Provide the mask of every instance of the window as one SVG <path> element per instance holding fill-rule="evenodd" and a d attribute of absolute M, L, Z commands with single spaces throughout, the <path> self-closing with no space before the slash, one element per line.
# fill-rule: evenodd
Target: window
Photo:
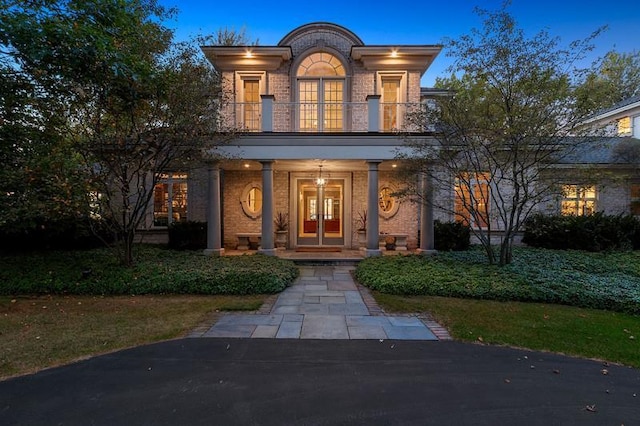
<path fill-rule="evenodd" d="M 247 131 L 256 132 L 261 130 L 261 94 L 265 93 L 265 72 L 255 72 L 241 71 L 236 74 L 235 86 L 237 94 L 236 97 L 236 124 L 238 128 Z"/>
<path fill-rule="evenodd" d="M 159 182 L 154 186 L 153 203 L 153 226 L 167 226 L 174 222 L 187 222 L 187 174 L 173 174 L 164 174 L 159 177 Z"/>
<path fill-rule="evenodd" d="M 240 203 L 245 214 L 252 219 L 256 219 L 261 216 L 262 210 L 262 188 L 260 183 L 256 182 L 251 182 L 244 187 L 240 197 Z"/>
<path fill-rule="evenodd" d="M 245 128 L 250 131 L 256 131 L 260 130 L 260 103 L 259 80 L 253 80 L 245 79 L 243 82 L 243 123 Z"/>
<path fill-rule="evenodd" d="M 630 213 L 634 215 L 640 216 L 640 184 L 636 183 L 635 184 L 631 184 L 630 189 Z"/>
<path fill-rule="evenodd" d="M 455 179 L 454 186 L 454 216 L 456 221 L 460 221 L 468 225 L 480 228 L 486 228 L 489 220 L 490 193 L 489 178 L 489 173 L 479 173 L 477 174 L 465 173 L 460 175 Z"/>
<path fill-rule="evenodd" d="M 399 128 L 399 116 L 398 111 L 400 99 L 400 78 L 396 77 L 392 78 L 382 78 L 382 95 L 381 99 L 383 116 L 382 125 L 383 123 L 383 131 L 392 131 Z"/>
<path fill-rule="evenodd" d="M 562 215 L 576 215 L 576 216 L 593 214 L 595 212 L 596 202 L 596 191 L 595 186 L 564 185 L 562 189 L 562 197 L 560 209 Z"/>
<path fill-rule="evenodd" d="M 618 135 L 621 136 L 631 135 L 632 130 L 631 125 L 631 117 L 630 118 L 629 116 L 618 119 L 617 124 L 618 129 L 617 130 Z"/>
<path fill-rule="evenodd" d="M 381 96 L 380 100 L 381 104 L 380 116 L 381 130 L 387 132 L 395 131 L 402 128 L 407 89 L 406 76 L 406 72 L 385 71 L 377 72 L 377 91 Z"/>
<path fill-rule="evenodd" d="M 331 54 L 323 52 L 317 52 L 306 57 L 301 63 L 297 71 L 298 83 L 298 99 L 300 104 L 299 109 L 298 126 L 300 131 L 341 131 L 344 127 L 344 84 L 345 70 L 340 60 Z"/>

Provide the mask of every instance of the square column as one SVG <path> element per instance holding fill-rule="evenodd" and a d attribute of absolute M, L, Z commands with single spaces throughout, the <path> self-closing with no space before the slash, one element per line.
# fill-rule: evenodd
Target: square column
<path fill-rule="evenodd" d="M 261 247 L 258 251 L 264 254 L 275 256 L 276 252 L 274 241 L 274 220 L 275 214 L 274 210 L 273 189 L 274 185 L 273 180 L 273 164 L 274 160 L 261 160 L 262 168 L 262 208 Z"/>
<path fill-rule="evenodd" d="M 368 182 L 367 205 L 368 215 L 366 231 L 367 238 L 367 242 L 365 254 L 367 257 L 380 256 L 382 255 L 379 245 L 379 219 L 378 210 L 379 206 L 378 181 L 378 167 L 382 160 L 367 160 L 368 168 Z"/>
<path fill-rule="evenodd" d="M 211 162 L 208 168 L 208 189 L 207 212 L 207 247 L 204 251 L 205 255 L 220 256 L 225 252 L 222 246 L 221 229 L 221 197 L 220 174 L 219 164 L 216 162 Z"/>

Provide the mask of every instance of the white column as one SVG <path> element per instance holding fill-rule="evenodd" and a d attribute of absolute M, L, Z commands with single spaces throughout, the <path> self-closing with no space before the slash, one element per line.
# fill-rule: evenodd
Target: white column
<path fill-rule="evenodd" d="M 260 252 L 269 255 L 275 255 L 276 251 L 274 243 L 274 220 L 275 214 L 274 210 L 273 189 L 273 160 L 263 160 L 259 162 L 262 164 L 262 226 L 261 245 Z"/>
<path fill-rule="evenodd" d="M 367 226 L 366 230 L 367 236 L 367 244 L 365 254 L 367 257 L 378 256 L 382 255 L 379 245 L 379 214 L 378 210 L 379 206 L 378 201 L 378 167 L 381 160 L 368 160 L 368 182 L 367 205 Z"/>
<path fill-rule="evenodd" d="M 209 164 L 208 173 L 208 189 L 207 212 L 207 249 L 203 252 L 208 255 L 217 256 L 224 254 L 224 248 L 222 247 L 221 224 L 221 197 L 220 174 L 219 164 L 216 161 Z"/>
<path fill-rule="evenodd" d="M 432 179 L 428 174 L 424 172 L 420 174 L 421 207 L 420 234 L 420 246 L 417 252 L 422 254 L 429 255 L 436 253 L 434 242 L 433 208 L 433 194 Z"/>

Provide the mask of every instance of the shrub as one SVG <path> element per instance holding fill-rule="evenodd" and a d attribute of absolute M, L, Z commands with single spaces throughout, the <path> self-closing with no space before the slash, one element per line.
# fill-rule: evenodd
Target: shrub
<path fill-rule="evenodd" d="M 169 244 L 169 248 L 177 250 L 192 250 L 205 249 L 207 246 L 207 222 L 185 221 L 187 222 L 175 222 L 170 225 L 168 229 Z"/>
<path fill-rule="evenodd" d="M 487 264 L 482 250 L 476 249 L 460 252 L 439 252 L 436 256 L 428 257 L 414 255 L 406 256 L 388 256 L 366 259 L 359 263 L 355 272 L 356 279 L 365 286 L 384 293 L 404 295 L 425 295 L 506 301 L 520 301 L 562 304 L 588 308 L 613 310 L 640 315 L 640 252 L 615 252 L 593 253 L 582 251 L 558 251 L 518 247 L 514 249 L 514 263 L 501 267 Z"/>
<path fill-rule="evenodd" d="M 640 248 L 640 221 L 632 215 L 621 215 L 609 216 L 599 212 L 592 215 L 578 216 L 569 216 L 536 214 L 529 217 L 525 223 L 523 242 L 530 246 L 565 250 L 569 249 L 591 251 L 596 252 L 606 250 L 627 250 Z"/>
<path fill-rule="evenodd" d="M 460 222 L 447 222 L 443 223 L 438 220 L 434 220 L 434 244 L 436 250 L 445 251 L 459 251 L 468 250 L 470 246 L 470 227 Z"/>
<path fill-rule="evenodd" d="M 291 261 L 261 254 L 240 256 L 209 257 L 197 252 L 175 251 L 149 246 L 142 246 L 137 250 L 138 258 L 133 267 L 128 268 L 121 266 L 112 252 L 107 249 L 98 249 L 84 252 L 78 251 L 55 251 L 44 253 L 0 257 L 0 294 L 9 295 L 65 294 L 107 295 L 154 294 L 233 294 L 238 295 L 272 293 L 282 291 L 296 279 L 299 270 Z"/>
<path fill-rule="evenodd" d="M 100 220 L 84 217 L 68 218 L 57 220 L 38 220 L 32 228 L 19 230 L 4 228 L 0 229 L 0 252 L 6 253 L 51 250 L 85 250 L 99 247 L 104 245 L 104 241 L 112 241 L 104 223 Z"/>

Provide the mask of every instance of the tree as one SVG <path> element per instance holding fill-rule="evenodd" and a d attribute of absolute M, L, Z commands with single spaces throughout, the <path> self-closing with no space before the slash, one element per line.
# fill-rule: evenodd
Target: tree
<path fill-rule="evenodd" d="M 155 0 L 36 0 L 24 3 L 14 3 L 2 12 L 3 29 L 0 35 L 5 69 L 19 77 L 9 81 L 24 82 L 26 89 L 22 100 L 41 96 L 43 103 L 26 114 L 31 124 L 22 126 L 23 130 L 52 128 L 51 137 L 72 143 L 74 158 L 82 159 L 80 170 L 94 193 L 101 194 L 102 216 L 113 232 L 122 262 L 128 265 L 133 262 L 133 245 L 137 229 L 142 225 L 159 175 L 197 160 L 205 147 L 215 142 L 218 106 L 213 95 L 218 76 L 192 45 L 172 45 L 172 33 L 161 24 L 173 13 L 159 6 Z M 30 133 L 24 140 L 37 145 L 37 141 Z M 55 114 L 47 114 L 50 106 Z"/>
<path fill-rule="evenodd" d="M 579 134 L 578 124 L 593 111 L 595 106 L 576 92 L 574 85 L 585 77 L 587 71 L 574 68 L 592 47 L 591 43 L 598 31 L 585 40 L 574 42 L 564 50 L 557 39 L 543 31 L 528 38 L 507 11 L 507 2 L 500 11 L 475 10 L 484 20 L 482 29 L 473 29 L 470 34 L 447 42 L 448 55 L 454 58 L 450 77 L 438 79 L 437 86 L 452 91 L 453 95 L 436 100 L 436 106 L 412 119 L 429 125 L 434 134 L 434 139 L 407 138 L 412 152 L 409 156 L 419 171 L 430 176 L 435 190 L 443 194 L 454 192 L 455 202 L 443 201 L 437 206 L 472 226 L 472 231 L 484 248 L 489 262 L 504 265 L 511 262 L 514 237 L 532 210 L 557 192 L 557 181 L 553 179 L 555 163 L 577 150 L 584 139 Z M 499 252 L 493 244 L 496 228 L 501 230 Z"/>
<path fill-rule="evenodd" d="M 610 51 L 605 56 L 598 64 L 596 69 L 592 71 L 578 89 L 581 94 L 596 105 L 605 108 L 610 107 L 621 101 L 640 95 L 640 52 L 636 51 L 628 53 L 621 53 L 614 51 Z"/>
<path fill-rule="evenodd" d="M 81 161 L 65 131 L 68 108 L 57 76 L 33 64 L 35 60 L 44 56 L 39 32 L 27 26 L 32 22 L 21 3 L 11 3 L 0 9 L 0 232 L 25 232 L 41 227 L 50 227 L 56 223 L 77 219 L 87 214 L 85 177 L 81 167 Z M 45 9 L 45 2 L 36 6 Z"/>

